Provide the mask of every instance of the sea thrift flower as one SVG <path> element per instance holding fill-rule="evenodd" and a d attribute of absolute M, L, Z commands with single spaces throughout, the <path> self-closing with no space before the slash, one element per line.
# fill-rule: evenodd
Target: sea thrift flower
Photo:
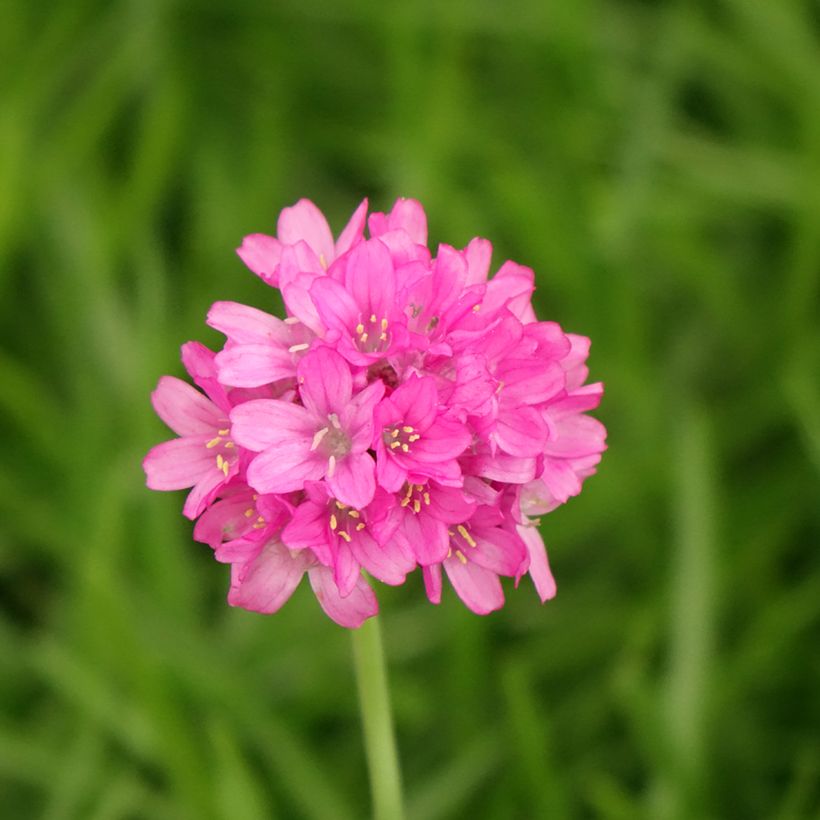
<path fill-rule="evenodd" d="M 368 213 L 363 201 L 336 241 L 320 210 L 306 199 L 281 212 L 275 237 L 257 233 L 245 238 L 238 254 L 267 284 L 280 289 L 288 316 L 282 320 L 258 308 L 231 302 L 214 303 L 207 322 L 227 337 L 223 349 L 215 354 L 195 342 L 183 345 L 183 362 L 199 390 L 172 376 L 162 376 L 152 398 L 157 413 L 179 437 L 154 447 L 143 461 L 149 487 L 166 490 L 192 488 L 182 511 L 196 522 L 193 536 L 211 547 L 217 560 L 232 565 L 228 603 L 268 614 L 283 606 L 305 574 L 326 614 L 345 627 L 355 627 L 377 612 L 376 596 L 364 576 L 396 586 L 415 570 L 422 572 L 429 600 L 439 603 L 445 575 L 465 605 L 483 615 L 504 604 L 503 577 L 517 583 L 528 573 L 542 602 L 554 596 L 555 588 L 537 519 L 579 493 L 584 480 L 594 472 L 605 446 L 606 430 L 588 414 L 601 401 L 602 385 L 586 383 L 589 339 L 564 332 L 555 322 L 538 321 L 531 302 L 536 280 L 532 269 L 508 261 L 491 277 L 491 244 L 477 237 L 462 250 L 441 244 L 433 253 L 427 246 L 427 219 L 418 202 L 400 198 L 389 213 Z"/>

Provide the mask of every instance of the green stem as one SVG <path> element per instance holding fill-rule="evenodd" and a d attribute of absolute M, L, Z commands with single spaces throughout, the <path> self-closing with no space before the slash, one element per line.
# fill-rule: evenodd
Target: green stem
<path fill-rule="evenodd" d="M 369 774 L 370 778 L 374 820 L 401 820 L 404 816 L 402 805 L 401 780 L 391 713 L 389 693 L 379 618 L 369 618 L 358 630 L 352 630 L 353 650 Z"/>

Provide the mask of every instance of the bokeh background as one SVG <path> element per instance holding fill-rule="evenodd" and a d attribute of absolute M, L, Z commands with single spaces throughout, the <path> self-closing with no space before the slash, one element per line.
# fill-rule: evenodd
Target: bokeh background
<path fill-rule="evenodd" d="M 259 818 L 354 820 L 368 816 L 369 800 L 348 634 L 324 617 L 306 588 L 273 618 L 232 610 L 224 604 L 228 578 L 179 513 L 183 495 L 148 492 L 139 459 L 167 433 L 151 411 L 148 395 L 161 373 L 182 374 L 177 347 L 190 338 L 221 344 L 202 321 L 212 300 L 231 299 L 274 308 L 271 291 L 245 269 L 233 251 L 247 232 L 273 231 L 278 209 L 308 195 L 341 227 L 363 195 L 382 210 L 398 195 L 419 197 L 428 210 L 432 239 L 462 246 L 476 233 L 494 240 L 496 265 L 508 256 L 537 270 L 539 314 L 592 337 L 591 375 L 608 386 L 598 417 L 608 425 L 610 449 L 582 495 L 543 520 L 560 595 L 542 608 L 528 581 L 490 618 L 474 617 L 450 593 L 438 609 L 426 603 L 418 580 L 380 594 L 410 818 L 799 819 L 820 817 L 820 11 L 810 0 L 508 0 L 275 0 L 6 0 L 0 26 L 0 582 L 0 816 L 14 820 L 255 820 Z"/>

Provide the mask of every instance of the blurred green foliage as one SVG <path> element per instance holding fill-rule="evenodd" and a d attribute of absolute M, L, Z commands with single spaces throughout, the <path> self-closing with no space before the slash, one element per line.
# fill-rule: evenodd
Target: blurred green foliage
<path fill-rule="evenodd" d="M 70 0 L 48 3 L 6 0 L 0 27 L 0 416 L 4 433 L 0 477 L 0 817 L 57 820 L 356 819 L 368 813 L 368 792 L 347 634 L 322 615 L 306 588 L 272 619 L 225 607 L 227 575 L 180 517 L 181 495 L 146 491 L 139 459 L 167 433 L 149 409 L 148 394 L 161 373 L 181 374 L 177 346 L 192 337 L 220 344 L 202 320 L 212 300 L 232 299 L 275 308 L 270 292 L 232 253 L 246 232 L 272 231 L 277 210 L 304 195 L 319 203 L 338 229 L 363 194 L 385 209 L 399 193 L 425 203 L 434 239 L 462 246 L 476 233 L 494 240 L 497 264 L 508 256 L 537 269 L 539 314 L 592 337 L 592 376 L 608 383 L 599 417 L 610 427 L 610 450 L 583 494 L 543 521 L 560 596 L 542 608 L 528 582 L 486 620 L 468 613 L 450 593 L 439 609 L 426 604 L 419 581 L 380 594 L 411 820 L 455 818 L 772 819 L 820 818 L 820 292 L 820 6 L 809 0 L 509 0 L 367 2 L 363 0 Z"/>

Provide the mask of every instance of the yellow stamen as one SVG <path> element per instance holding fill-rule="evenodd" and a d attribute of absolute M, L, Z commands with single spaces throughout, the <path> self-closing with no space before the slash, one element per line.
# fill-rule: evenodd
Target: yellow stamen
<path fill-rule="evenodd" d="M 221 454 L 217 454 L 216 458 L 216 462 L 218 469 L 222 470 L 223 468 L 223 464 L 225 463 L 222 455 Z"/>
<path fill-rule="evenodd" d="M 466 556 L 459 550 L 455 550 L 457 551 L 455 553 L 458 559 L 461 563 L 466 565 L 467 561 L 467 560 Z"/>
<path fill-rule="evenodd" d="M 235 447 L 235 446 L 234 442 L 230 441 L 226 441 L 228 442 L 225 442 L 224 447 L 227 449 L 231 449 Z"/>
<path fill-rule="evenodd" d="M 360 517 L 360 513 L 356 510 L 352 510 L 348 513 L 350 517 L 356 519 Z"/>
<path fill-rule="evenodd" d="M 409 448 L 410 449 L 408 444 L 402 444 L 401 447 L 402 451 L 405 453 L 409 452 Z"/>
<path fill-rule="evenodd" d="M 366 343 L 368 338 L 368 333 L 365 332 L 360 335 L 360 340 L 362 343 Z"/>
<path fill-rule="evenodd" d="M 229 428 L 224 428 L 226 429 L 221 429 L 217 431 L 220 436 L 227 436 L 230 432 Z"/>
<path fill-rule="evenodd" d="M 369 321 L 372 323 L 376 323 L 377 319 L 376 315 L 375 314 L 371 314 Z"/>
<path fill-rule="evenodd" d="M 391 438 L 395 438 L 399 436 L 400 432 L 398 428 L 394 428 L 392 432 L 391 433 Z"/>
<path fill-rule="evenodd" d="M 464 525 L 460 524 L 457 527 L 458 532 L 462 537 L 469 545 L 471 547 L 476 547 L 476 543 Z"/>
<path fill-rule="evenodd" d="M 412 442 L 416 441 L 421 438 L 420 434 L 413 434 L 408 437 L 408 442 Z"/>
<path fill-rule="evenodd" d="M 254 512 L 253 508 L 249 508 L 244 511 L 244 516 L 248 518 L 252 517 Z"/>
<path fill-rule="evenodd" d="M 404 507 L 408 506 L 410 502 L 410 497 L 406 497 L 400 502 L 400 506 Z"/>
<path fill-rule="evenodd" d="M 336 530 L 338 522 L 336 517 L 335 514 L 331 514 L 330 519 L 330 526 L 332 530 Z"/>
<path fill-rule="evenodd" d="M 384 332 L 382 332 L 379 336 L 380 341 L 386 341 L 387 339 L 387 334 Z"/>
<path fill-rule="evenodd" d="M 230 467 L 230 466 L 228 462 L 224 460 L 222 468 L 222 471 L 227 479 Z"/>
<path fill-rule="evenodd" d="M 382 318 L 381 321 L 380 326 L 382 331 L 386 331 L 388 327 L 388 321 L 386 318 Z"/>
<path fill-rule="evenodd" d="M 365 528 L 365 524 L 362 522 L 361 522 L 356 525 L 356 530 L 359 531 L 363 530 Z"/>
<path fill-rule="evenodd" d="M 401 442 L 397 441 L 393 441 L 392 443 L 391 441 L 390 447 L 391 449 L 395 449 L 401 446 Z"/>
<path fill-rule="evenodd" d="M 335 504 L 337 508 L 337 509 L 342 510 L 346 509 L 348 505 L 346 505 L 341 502 L 337 500 L 335 500 Z"/>
<path fill-rule="evenodd" d="M 428 492 L 424 492 L 423 495 L 424 502 L 427 506 L 431 503 L 430 500 L 430 496 Z"/>
<path fill-rule="evenodd" d="M 472 307 L 473 312 L 477 312 L 480 310 L 481 306 L 480 304 L 477 304 Z"/>
<path fill-rule="evenodd" d="M 414 428 L 412 426 L 406 425 L 402 427 L 402 431 L 406 433 L 412 433 L 414 432 Z"/>
<path fill-rule="evenodd" d="M 360 334 L 364 333 L 364 325 L 360 322 L 356 327 L 355 329 L 356 333 L 360 335 Z"/>
<path fill-rule="evenodd" d="M 352 540 L 350 535 L 346 532 L 341 530 L 338 534 L 342 539 L 349 543 Z"/>
<path fill-rule="evenodd" d="M 415 499 L 413 502 L 413 508 L 415 513 L 419 513 L 421 509 L 421 504 L 419 500 Z"/>
<path fill-rule="evenodd" d="M 218 445 L 222 439 L 222 436 L 218 436 L 206 443 L 206 448 L 210 449 Z"/>

